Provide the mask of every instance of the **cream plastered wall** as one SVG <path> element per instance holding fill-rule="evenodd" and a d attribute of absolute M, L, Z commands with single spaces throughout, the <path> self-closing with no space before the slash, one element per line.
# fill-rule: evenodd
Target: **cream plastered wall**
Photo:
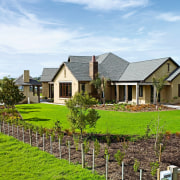
<path fill-rule="evenodd" d="M 49 98 L 49 86 L 48 82 L 43 82 L 42 85 L 42 96 L 45 97 Z"/>
<path fill-rule="evenodd" d="M 149 104 L 151 99 L 151 90 L 149 85 L 144 85 L 143 88 L 143 96 L 141 97 L 139 97 L 139 104 Z M 136 103 L 136 86 L 132 86 L 132 103 Z"/>
<path fill-rule="evenodd" d="M 153 78 L 160 78 L 170 74 L 172 72 L 177 68 L 177 64 L 176 66 L 171 60 L 169 60 L 158 69 L 149 77 L 147 78 L 145 82 L 152 82 L 153 80 Z M 170 66 L 170 70 L 168 73 L 168 62 Z"/>
<path fill-rule="evenodd" d="M 174 104 L 179 103 L 180 103 L 180 97 L 178 97 L 178 86 L 180 83 L 180 73 L 171 83 L 171 90 L 170 103 Z"/>
<path fill-rule="evenodd" d="M 75 93 L 78 92 L 79 88 L 78 90 L 79 87 L 77 79 L 76 79 L 66 65 L 64 63 L 64 65 L 54 80 L 54 102 L 56 103 L 60 103 L 64 104 L 66 102 L 64 101 L 70 98 L 60 98 L 59 95 L 59 83 L 62 82 L 71 82 L 72 84 L 72 95 L 73 97 Z"/>
<path fill-rule="evenodd" d="M 113 86 L 109 85 L 111 84 L 109 83 L 106 84 L 105 93 L 105 99 L 106 101 L 110 101 L 114 99 L 115 99 L 114 92 L 115 92 Z"/>
<path fill-rule="evenodd" d="M 172 98 L 172 89 L 170 85 L 165 85 L 161 91 L 160 94 L 160 102 L 163 103 L 170 103 L 170 102 Z"/>
<path fill-rule="evenodd" d="M 33 92 L 30 92 L 29 90 L 29 86 L 24 86 L 24 90 L 23 93 L 25 97 L 26 95 L 26 98 L 21 102 L 24 103 L 22 102 L 27 102 L 28 100 L 28 96 L 30 98 L 30 102 L 33 103 L 38 103 L 39 102 L 38 99 L 39 101 L 38 96 L 33 96 Z"/>

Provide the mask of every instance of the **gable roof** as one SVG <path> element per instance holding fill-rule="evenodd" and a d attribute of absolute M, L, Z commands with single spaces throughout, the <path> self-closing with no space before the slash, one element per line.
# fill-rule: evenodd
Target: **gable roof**
<path fill-rule="evenodd" d="M 171 82 L 173 80 L 180 74 L 180 67 L 178 68 L 172 73 L 170 75 L 166 80 Z"/>
<path fill-rule="evenodd" d="M 28 82 L 24 82 L 24 79 L 22 74 L 21 76 L 16 79 L 15 82 L 16 85 L 24 85 L 22 86 L 27 85 L 31 86 L 30 85 L 40 86 L 41 84 L 41 83 L 35 80 L 30 76 L 29 78 L 29 82 L 27 83 Z"/>
<path fill-rule="evenodd" d="M 112 53 L 106 53 L 95 57 L 97 62 L 98 62 L 98 71 L 101 77 L 103 76 L 110 79 L 112 81 L 117 81 L 123 73 L 127 67 L 129 63 L 123 59 L 117 56 Z M 69 56 L 68 61 L 69 62 L 64 62 L 63 64 L 65 64 L 69 69 L 78 81 L 90 81 L 92 80 L 89 75 L 89 62 L 91 61 L 92 57 L 93 56 Z M 61 69 L 62 67 L 62 65 L 61 65 L 59 69 L 53 79 L 53 81 Z"/>
<path fill-rule="evenodd" d="M 51 82 L 54 76 L 58 70 L 60 68 L 43 68 L 43 70 L 40 80 L 42 82 Z"/>
<path fill-rule="evenodd" d="M 119 81 L 144 81 L 146 79 L 168 60 L 172 60 L 178 67 L 178 64 L 169 57 L 165 57 L 167 58 L 162 58 L 150 60 L 143 61 L 131 63 L 129 65 L 123 74 L 120 78 Z"/>

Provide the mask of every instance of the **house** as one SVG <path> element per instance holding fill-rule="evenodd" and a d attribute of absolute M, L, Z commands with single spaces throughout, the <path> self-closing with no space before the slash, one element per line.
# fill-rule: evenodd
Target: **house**
<path fill-rule="evenodd" d="M 175 103 L 180 102 L 180 68 L 178 64 L 170 57 L 150 60 L 135 62 L 131 63 L 117 56 L 112 53 L 108 53 L 97 56 L 70 56 L 67 62 L 62 63 L 58 70 L 52 79 L 54 83 L 54 103 L 64 103 L 66 99 L 70 98 L 77 92 L 83 91 L 87 91 L 90 95 L 95 96 L 96 91 L 92 85 L 90 85 L 90 81 L 94 79 L 97 73 L 99 73 L 101 77 L 103 76 L 111 80 L 107 83 L 107 87 L 105 89 L 105 94 L 106 100 L 110 101 L 114 100 L 117 102 L 127 102 L 139 104 L 155 103 L 156 99 L 155 95 L 156 93 L 156 89 L 153 85 L 153 78 L 157 78 L 166 77 L 165 85 L 161 92 L 159 96 L 159 101 L 162 103 Z"/>
<path fill-rule="evenodd" d="M 41 83 L 33 79 L 29 74 L 29 70 L 24 70 L 24 74 L 20 76 L 20 77 L 15 80 L 15 84 L 18 86 L 20 91 L 24 93 L 25 99 L 20 103 L 27 103 L 29 98 L 29 101 L 32 103 L 39 103 L 40 101 L 40 89 Z"/>
<path fill-rule="evenodd" d="M 42 84 L 42 96 L 48 98 L 54 98 L 54 82 L 52 80 L 58 70 L 58 68 L 44 68 L 41 76 L 40 81 Z"/>

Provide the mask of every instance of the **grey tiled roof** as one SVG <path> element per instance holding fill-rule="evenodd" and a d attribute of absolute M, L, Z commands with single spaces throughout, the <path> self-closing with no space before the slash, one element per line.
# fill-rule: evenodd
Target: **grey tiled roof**
<path fill-rule="evenodd" d="M 176 76 L 180 74 L 180 67 L 177 69 L 171 74 L 170 75 L 166 80 L 168 81 L 172 81 L 175 77 L 176 79 Z"/>
<path fill-rule="evenodd" d="M 91 79 L 89 75 L 89 63 L 72 62 L 71 62 L 65 62 L 64 64 L 66 65 L 75 77 L 77 80 L 82 81 L 91 81 Z"/>
<path fill-rule="evenodd" d="M 98 63 L 98 71 L 100 75 L 110 79 L 113 81 L 117 81 L 125 70 L 129 63 L 121 58 L 111 53 L 107 53 L 97 56 L 96 55 L 96 60 Z M 67 63 L 66 61 L 65 63 L 66 65 L 70 70 L 77 80 L 82 81 L 91 81 L 91 79 L 89 76 L 89 62 L 91 61 L 92 57 L 93 56 L 70 56 Z"/>
<path fill-rule="evenodd" d="M 149 76 L 158 68 L 170 58 L 168 57 L 164 58 L 149 60 L 143 61 L 131 63 L 129 65 L 123 74 L 120 78 L 119 81 L 142 81 L 146 79 Z"/>
<path fill-rule="evenodd" d="M 54 76 L 58 70 L 58 68 L 44 68 L 42 73 L 40 81 L 43 82 L 51 82 Z"/>
<path fill-rule="evenodd" d="M 27 85 L 31 85 L 40 86 L 41 84 L 41 83 L 33 79 L 32 79 L 31 75 L 30 78 L 29 83 L 25 83 L 23 77 L 23 75 L 20 76 L 20 77 L 15 80 L 15 84 L 18 85 L 24 85 L 22 86 Z"/>

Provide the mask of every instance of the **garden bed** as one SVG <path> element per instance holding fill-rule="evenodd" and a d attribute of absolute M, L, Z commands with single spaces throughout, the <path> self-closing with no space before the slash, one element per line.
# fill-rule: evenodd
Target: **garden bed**
<path fill-rule="evenodd" d="M 100 105 L 95 105 L 93 108 L 101 110 L 116 111 L 133 112 L 153 112 L 158 110 L 163 111 L 174 110 L 176 109 L 172 108 L 162 105 L 159 105 L 157 110 L 157 106 L 153 104 L 145 104 L 139 105 L 123 104 L 104 104 Z"/>
<path fill-rule="evenodd" d="M 154 148 L 154 144 L 155 140 L 150 138 L 151 139 L 143 139 L 132 142 L 118 142 L 111 143 L 109 148 L 105 142 L 100 142 L 100 151 L 99 155 L 95 159 L 95 170 L 101 175 L 105 174 L 105 162 L 104 153 L 105 147 L 108 147 L 109 155 L 110 153 L 108 176 L 111 179 L 121 179 L 121 168 L 116 161 L 114 157 L 115 153 L 120 149 L 122 151 L 124 143 L 128 144 L 128 148 L 125 152 L 124 165 L 125 163 L 124 172 L 124 179 L 135 180 L 139 179 L 139 172 L 134 172 L 133 168 L 134 160 L 136 159 L 140 161 L 140 165 L 139 169 L 142 169 L 143 173 L 142 180 L 154 180 L 157 178 L 151 176 L 150 163 L 157 161 L 157 157 L 155 155 Z M 162 155 L 162 160 L 160 164 L 161 170 L 166 170 L 168 165 L 175 165 L 180 167 L 180 134 L 178 133 L 173 135 L 169 134 L 166 140 L 166 147 Z M 81 159 L 80 142 L 77 152 L 74 145 L 73 137 L 65 134 L 64 138 L 63 138 L 61 146 L 62 158 L 68 160 L 68 153 L 67 142 L 70 141 L 71 145 L 71 161 L 75 164 L 81 164 Z M 91 170 L 92 164 L 92 149 L 94 146 L 94 142 L 90 140 L 90 149 L 86 156 L 86 167 Z M 59 158 L 59 145 L 57 136 L 55 136 L 55 140 L 52 144 L 52 149 L 53 155 Z M 23 135 L 22 127 L 18 129 L 19 134 L 17 138 L 17 127 L 13 126 L 13 136 L 18 139 L 22 141 Z M 49 136 L 45 138 L 45 151 L 50 152 L 50 141 Z M 38 133 L 38 146 L 42 151 L 43 147 L 43 143 L 42 138 Z M 24 137 L 25 143 L 29 143 L 30 141 L 29 131 L 27 130 Z M 36 134 L 32 132 L 32 145 L 37 147 L 36 138 Z M 2 130 L 6 135 L 8 132 L 8 126 L 5 122 L 4 126 L 4 130 L 2 125 Z M 12 135 L 12 126 L 9 126 L 9 134 Z"/>

